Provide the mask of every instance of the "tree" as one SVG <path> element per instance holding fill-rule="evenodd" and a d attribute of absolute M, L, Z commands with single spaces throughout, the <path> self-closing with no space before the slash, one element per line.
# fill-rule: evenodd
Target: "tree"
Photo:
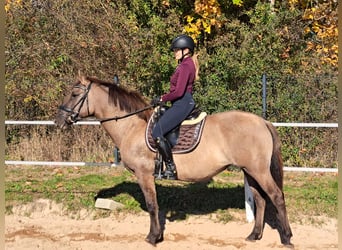
<path fill-rule="evenodd" d="M 10 11 L 11 7 L 16 6 L 20 6 L 22 4 L 22 0 L 6 0 L 5 3 L 5 11 L 8 12 Z"/>
<path fill-rule="evenodd" d="M 338 59 L 338 45 L 337 40 L 338 36 L 337 21 L 337 11 L 334 5 L 338 3 L 332 0 L 327 2 L 319 3 L 306 9 L 302 18 L 306 21 L 307 25 L 305 32 L 308 38 L 307 46 L 307 50 L 311 50 L 319 54 L 321 59 L 322 63 L 326 64 L 330 64 L 335 67 L 337 67 Z"/>
<path fill-rule="evenodd" d="M 338 44 L 337 40 L 338 36 L 337 22 L 338 18 L 337 9 L 337 0 L 317 0 L 313 1 L 305 0 L 288 0 L 289 8 L 293 9 L 297 8 L 303 11 L 303 19 L 306 25 L 304 32 L 306 34 L 307 44 L 307 51 L 313 51 L 319 55 L 323 64 L 327 64 L 331 65 L 337 69 L 338 55 Z"/>
<path fill-rule="evenodd" d="M 213 27 L 220 27 L 221 25 L 219 18 L 221 15 L 221 10 L 219 4 L 216 0 L 196 0 L 195 2 L 194 13 L 191 15 L 187 15 L 186 18 L 187 23 L 184 29 L 189 34 L 196 40 L 202 35 L 210 34 Z"/>

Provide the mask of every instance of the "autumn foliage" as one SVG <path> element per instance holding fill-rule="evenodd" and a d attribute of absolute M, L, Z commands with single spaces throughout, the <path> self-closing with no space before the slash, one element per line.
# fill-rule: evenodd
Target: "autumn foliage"
<path fill-rule="evenodd" d="M 307 50 L 311 50 L 320 55 L 321 61 L 324 63 L 330 64 L 337 68 L 338 58 L 338 45 L 337 41 L 338 35 L 337 20 L 337 10 L 335 5 L 338 3 L 333 1 L 329 1 L 327 2 L 319 3 L 316 5 L 309 8 L 305 9 L 303 17 L 307 24 L 304 32 L 307 36 L 308 41 L 307 44 Z"/>
<path fill-rule="evenodd" d="M 81 0 L 76 1 L 60 0 L 6 0 L 5 78 L 6 116 L 7 120 L 51 120 L 66 91 L 73 82 L 78 71 L 107 80 L 112 80 L 115 73 L 119 76 L 121 84 L 138 90 L 148 99 L 167 91 L 169 87 L 169 79 L 176 65 L 169 48 L 170 40 L 180 33 L 187 33 L 195 39 L 200 65 L 200 79 L 195 85 L 194 97 L 198 105 L 209 113 L 238 109 L 262 115 L 262 75 L 267 74 L 267 119 L 276 122 L 337 122 L 337 2 L 333 0 L 294 0 L 280 1 L 204 0 L 185 1 L 181 0 Z M 283 142 L 283 152 L 286 163 L 294 165 L 320 165 L 323 161 L 330 165 L 336 164 L 336 130 L 304 131 L 279 128 Z M 47 140 L 52 140 L 51 131 L 40 131 L 34 137 L 29 128 L 6 127 L 7 153 L 20 158 L 27 158 L 19 153 L 23 141 L 32 146 L 32 139 L 42 137 Z M 92 132 L 71 134 L 69 139 L 96 132 L 93 152 L 106 152 L 108 143 L 97 129 Z M 71 157 L 72 151 L 65 150 L 59 154 L 65 161 Z M 84 152 L 84 146 L 75 151 Z M 57 143 L 44 141 L 44 145 Z M 100 150 L 96 149 L 96 141 L 99 146 Z"/>
<path fill-rule="evenodd" d="M 211 33 L 212 28 L 220 28 L 221 24 L 220 21 L 221 11 L 220 6 L 217 0 L 195 0 L 194 7 L 194 12 L 186 16 L 186 24 L 184 28 L 185 32 L 189 34 L 196 40 L 202 35 L 204 36 Z"/>

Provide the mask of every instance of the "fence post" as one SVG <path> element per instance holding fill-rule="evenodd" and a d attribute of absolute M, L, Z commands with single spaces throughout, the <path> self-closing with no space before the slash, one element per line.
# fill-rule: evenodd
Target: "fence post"
<path fill-rule="evenodd" d="M 262 76 L 262 106 L 263 104 L 262 111 L 262 115 L 265 120 L 267 117 L 267 100 L 266 102 L 267 96 L 267 83 L 266 76 L 265 72 Z"/>
<path fill-rule="evenodd" d="M 254 220 L 254 198 L 248 183 L 246 177 L 244 177 L 244 184 L 245 198 L 245 202 L 246 218 L 247 222 L 253 222 Z M 267 83 L 266 79 L 266 75 L 265 72 L 262 76 L 262 116 L 265 120 L 267 116 L 267 100 L 266 102 L 267 94 L 266 88 Z"/>
<path fill-rule="evenodd" d="M 244 176 L 244 182 L 245 198 L 245 202 L 246 218 L 247 222 L 253 222 L 254 220 L 254 202 L 253 195 L 250 188 L 249 184 L 248 184 L 246 176 Z"/>

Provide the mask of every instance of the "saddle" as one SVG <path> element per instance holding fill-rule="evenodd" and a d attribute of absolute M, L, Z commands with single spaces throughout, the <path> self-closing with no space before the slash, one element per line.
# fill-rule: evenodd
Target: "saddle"
<path fill-rule="evenodd" d="M 197 146 L 200 141 L 201 136 L 206 116 L 206 112 L 203 112 L 198 108 L 196 106 L 186 119 L 178 126 L 168 133 L 165 137 L 169 142 L 172 148 L 172 153 L 176 154 L 187 153 L 193 150 Z M 156 108 L 147 125 L 145 136 L 146 143 L 149 149 L 154 152 L 157 152 L 156 144 L 152 137 L 151 133 L 154 126 L 158 118 L 158 115 L 162 115 L 167 109 L 164 105 L 163 107 L 158 107 Z"/>

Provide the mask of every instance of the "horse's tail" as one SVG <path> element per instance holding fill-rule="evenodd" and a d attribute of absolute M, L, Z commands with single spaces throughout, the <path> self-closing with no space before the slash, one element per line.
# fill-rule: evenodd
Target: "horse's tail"
<path fill-rule="evenodd" d="M 271 122 L 266 121 L 266 125 L 270 132 L 272 136 L 273 142 L 273 150 L 271 160 L 271 165 L 270 167 L 271 173 L 275 181 L 280 189 L 283 190 L 283 162 L 281 152 L 281 144 L 279 136 L 276 129 Z"/>

